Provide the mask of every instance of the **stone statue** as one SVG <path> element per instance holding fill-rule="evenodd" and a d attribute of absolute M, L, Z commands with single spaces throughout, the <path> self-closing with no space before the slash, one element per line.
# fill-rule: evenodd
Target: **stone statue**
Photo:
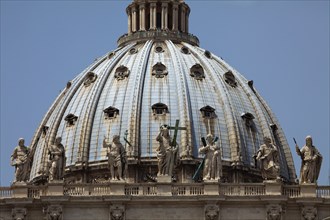
<path fill-rule="evenodd" d="M 219 180 L 221 175 L 222 168 L 221 157 L 220 147 L 217 146 L 214 140 L 214 138 L 212 134 L 208 134 L 206 138 L 207 143 L 199 149 L 199 153 L 204 154 L 205 154 L 204 162 L 203 175 L 203 180 Z"/>
<path fill-rule="evenodd" d="M 159 147 L 156 149 L 158 161 L 158 176 L 162 176 L 163 175 L 168 176 L 172 176 L 173 170 L 176 164 L 178 157 L 177 153 L 178 149 L 178 146 L 172 146 L 171 139 L 169 132 L 169 129 L 167 125 L 164 125 L 160 127 L 160 131 L 156 139 L 159 143 Z"/>
<path fill-rule="evenodd" d="M 264 140 L 264 144 L 260 146 L 260 147 L 257 153 L 256 159 L 260 161 L 261 163 L 261 172 L 263 179 L 267 180 L 272 179 L 280 179 L 279 175 L 280 171 L 279 159 L 279 155 L 277 147 L 274 145 L 269 137 L 265 137 Z"/>
<path fill-rule="evenodd" d="M 121 143 L 120 140 L 120 136 L 118 135 L 114 135 L 112 141 L 112 143 L 109 143 L 106 141 L 106 137 L 104 138 L 103 143 L 103 148 L 107 148 L 108 166 L 109 164 L 110 173 L 112 180 L 123 180 L 125 171 L 123 168 L 125 168 L 125 164 L 127 163 L 126 153 L 125 149 Z"/>
<path fill-rule="evenodd" d="M 22 138 L 20 138 L 18 142 L 18 146 L 16 146 L 11 156 L 11 165 L 14 166 L 15 166 L 15 178 L 14 183 L 17 182 L 23 182 L 27 181 L 30 169 L 30 161 L 28 156 L 30 152 L 29 148 L 28 147 L 24 145 L 25 140 Z"/>
<path fill-rule="evenodd" d="M 64 176 L 65 162 L 65 149 L 63 145 L 61 143 L 62 139 L 61 137 L 57 137 L 55 140 L 55 143 L 48 148 L 49 162 L 49 181 L 60 180 L 62 180 Z"/>
<path fill-rule="evenodd" d="M 306 145 L 302 147 L 301 151 L 296 143 L 296 150 L 297 154 L 301 157 L 302 161 L 300 173 L 300 183 L 316 183 L 316 182 L 318 178 L 321 167 L 322 161 L 322 156 L 316 148 L 312 143 L 312 137 L 307 135 L 306 140 Z"/>

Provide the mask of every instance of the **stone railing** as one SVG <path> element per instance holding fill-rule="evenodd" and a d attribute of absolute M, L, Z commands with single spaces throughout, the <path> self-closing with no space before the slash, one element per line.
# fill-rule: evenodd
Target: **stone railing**
<path fill-rule="evenodd" d="M 47 195 L 47 191 L 45 190 L 47 190 L 46 186 L 28 186 L 27 195 L 28 193 L 28 198 L 40 198 L 40 196 L 45 196 Z"/>
<path fill-rule="evenodd" d="M 109 195 L 130 196 L 187 196 L 216 195 L 229 197 L 238 196 L 259 196 L 270 195 L 287 196 L 288 198 L 309 197 L 330 198 L 330 186 L 302 185 L 287 185 L 277 184 L 255 183 L 229 184 L 231 183 L 190 183 L 154 183 L 130 184 L 123 182 L 116 182 L 118 183 L 96 184 L 51 184 L 39 186 L 27 185 L 14 185 L 10 187 L 0 187 L 0 199 L 11 198 L 29 198 L 38 199 L 43 196 L 105 196 Z"/>
<path fill-rule="evenodd" d="M 300 197 L 301 195 L 300 186 L 298 185 L 287 185 L 289 186 L 284 185 L 282 189 L 282 195 L 285 195 L 289 197 L 289 198 L 293 198 Z"/>
<path fill-rule="evenodd" d="M 316 194 L 317 192 L 317 197 L 324 198 L 330 198 L 330 186 L 319 186 L 317 187 L 317 191 Z"/>
<path fill-rule="evenodd" d="M 11 187 L 0 187 L 0 198 L 11 198 L 13 194 L 13 191 Z"/>
<path fill-rule="evenodd" d="M 172 195 L 179 196 L 189 196 L 204 195 L 204 186 L 202 185 L 195 184 L 197 185 L 195 185 L 183 184 L 172 185 Z"/>
<path fill-rule="evenodd" d="M 220 195 L 233 196 L 253 196 L 264 195 L 266 194 L 266 190 L 265 185 L 261 183 L 262 184 L 223 184 L 219 187 L 219 191 Z"/>

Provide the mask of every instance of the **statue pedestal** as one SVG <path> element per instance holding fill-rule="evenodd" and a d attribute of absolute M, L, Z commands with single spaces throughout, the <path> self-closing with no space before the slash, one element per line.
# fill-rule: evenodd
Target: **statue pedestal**
<path fill-rule="evenodd" d="M 50 181 L 48 184 L 47 196 L 48 195 L 53 196 L 63 196 L 64 194 L 64 181 L 62 180 L 53 180 L 55 181 Z"/>
<path fill-rule="evenodd" d="M 265 191 L 266 195 L 281 195 L 282 193 L 282 182 L 277 180 L 266 180 L 263 182 L 265 185 Z"/>
<path fill-rule="evenodd" d="M 27 198 L 28 196 L 28 188 L 26 183 L 24 182 L 17 182 L 12 185 L 13 193 L 13 197 L 16 198 Z"/>
<path fill-rule="evenodd" d="M 317 187 L 315 183 L 304 183 L 300 185 L 300 192 L 302 197 L 316 197 L 316 189 Z"/>
<path fill-rule="evenodd" d="M 219 185 L 218 181 L 214 180 L 210 181 L 210 180 L 208 181 L 204 181 L 204 194 L 207 195 L 219 195 Z"/>
<path fill-rule="evenodd" d="M 160 183 L 171 183 L 172 181 L 172 180 L 171 176 L 157 176 L 157 182 Z"/>
<path fill-rule="evenodd" d="M 162 195 L 171 196 L 172 194 L 172 187 L 171 182 L 172 184 L 172 180 L 171 176 L 157 176 L 157 183 L 158 181 L 157 188 L 157 193 L 158 195 Z"/>
<path fill-rule="evenodd" d="M 110 186 L 110 195 L 124 195 L 125 193 L 125 181 L 119 181 L 117 182 L 112 182 Z"/>

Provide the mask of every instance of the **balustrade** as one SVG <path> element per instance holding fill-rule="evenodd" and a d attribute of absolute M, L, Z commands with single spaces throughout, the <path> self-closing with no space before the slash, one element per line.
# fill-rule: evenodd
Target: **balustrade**
<path fill-rule="evenodd" d="M 138 196 L 168 196 L 165 194 L 161 194 L 158 192 L 164 192 L 163 186 L 156 183 L 136 184 L 121 184 L 116 183 L 115 185 L 107 184 L 80 184 L 64 185 L 63 190 L 63 195 L 68 196 L 98 196 L 115 195 Z M 225 183 L 216 185 L 219 187 L 219 195 L 230 196 L 258 196 L 267 195 L 264 183 L 234 184 Z M 207 195 L 204 191 L 205 184 L 199 183 L 194 183 L 192 184 L 172 184 L 170 188 L 171 192 L 170 195 L 177 196 L 190 196 Z M 47 185 L 39 186 L 34 186 L 28 185 L 18 188 L 20 189 L 27 188 L 27 193 L 26 197 L 37 199 L 43 196 L 47 196 L 51 195 L 48 191 Z M 283 185 L 281 194 L 292 198 L 304 197 L 301 193 L 301 185 Z M 16 197 L 13 192 L 17 188 L 7 187 L 0 187 L 0 199 Z M 330 198 L 330 186 L 317 186 L 316 196 L 320 198 Z M 118 191 L 114 194 L 112 194 L 113 187 L 117 187 L 122 186 L 122 192 Z"/>

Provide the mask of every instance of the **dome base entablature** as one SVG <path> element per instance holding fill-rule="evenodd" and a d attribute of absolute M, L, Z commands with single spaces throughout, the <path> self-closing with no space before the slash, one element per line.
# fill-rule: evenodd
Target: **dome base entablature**
<path fill-rule="evenodd" d="M 153 30 L 155 31 L 144 31 L 132 33 L 131 35 L 126 34 L 120 37 L 117 42 L 119 47 L 122 47 L 134 42 L 139 43 L 143 43 L 147 41 L 152 39 L 156 41 L 161 41 L 170 40 L 174 43 L 180 43 L 185 42 L 194 46 L 199 46 L 199 41 L 198 37 L 188 33 L 175 32 L 169 31 Z"/>

